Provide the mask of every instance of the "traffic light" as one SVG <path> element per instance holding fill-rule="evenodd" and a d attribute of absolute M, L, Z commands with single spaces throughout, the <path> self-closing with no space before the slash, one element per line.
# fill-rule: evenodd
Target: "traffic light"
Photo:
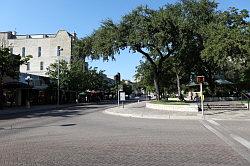
<path fill-rule="evenodd" d="M 120 83 L 120 73 L 118 71 L 117 76 L 118 74 L 117 82 Z"/>
<path fill-rule="evenodd" d="M 204 83 L 205 81 L 205 77 L 203 76 L 197 76 L 197 83 Z"/>
<path fill-rule="evenodd" d="M 120 73 L 118 72 L 114 77 L 114 79 L 118 85 L 120 82 Z"/>

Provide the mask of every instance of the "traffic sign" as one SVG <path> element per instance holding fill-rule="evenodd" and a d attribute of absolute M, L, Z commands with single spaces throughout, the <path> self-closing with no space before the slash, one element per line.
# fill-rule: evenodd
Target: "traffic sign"
<path fill-rule="evenodd" d="M 125 101 L 125 92 L 120 92 L 120 101 Z"/>

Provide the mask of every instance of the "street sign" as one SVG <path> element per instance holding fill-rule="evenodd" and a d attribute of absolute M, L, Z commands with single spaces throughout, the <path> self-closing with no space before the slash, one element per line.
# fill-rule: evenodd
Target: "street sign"
<path fill-rule="evenodd" d="M 125 101 L 125 92 L 120 92 L 120 101 Z"/>

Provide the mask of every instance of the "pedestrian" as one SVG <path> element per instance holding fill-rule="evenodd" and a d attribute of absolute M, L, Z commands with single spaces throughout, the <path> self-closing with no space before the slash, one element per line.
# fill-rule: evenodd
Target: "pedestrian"
<path fill-rule="evenodd" d="M 194 101 L 196 102 L 198 107 L 198 111 L 201 111 L 201 108 L 199 102 L 200 104 L 200 96 L 199 98 L 198 93 L 195 93 Z"/>

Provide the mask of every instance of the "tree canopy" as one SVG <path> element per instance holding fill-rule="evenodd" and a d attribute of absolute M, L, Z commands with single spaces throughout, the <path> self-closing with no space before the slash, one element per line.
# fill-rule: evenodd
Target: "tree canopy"
<path fill-rule="evenodd" d="M 105 60 L 114 59 L 116 54 L 125 49 L 129 49 L 132 52 L 140 53 L 146 60 L 147 66 L 149 65 L 151 70 L 149 74 L 152 76 L 158 100 L 160 97 L 160 84 L 162 77 L 164 65 L 169 66 L 167 63 L 173 63 L 179 65 L 172 65 L 175 70 L 168 68 L 170 72 L 190 74 L 190 70 L 194 72 L 198 75 L 205 75 L 209 83 L 212 85 L 214 80 L 214 76 L 220 72 L 228 69 L 243 70 L 242 66 L 249 66 L 249 22 L 245 20 L 248 16 L 248 10 L 237 11 L 234 7 L 227 11 L 221 11 L 217 10 L 217 3 L 210 0 L 184 0 L 175 4 L 168 4 L 156 10 L 151 9 L 146 6 L 140 6 L 130 12 L 121 18 L 121 20 L 117 23 L 109 19 L 103 22 L 102 25 L 89 36 L 82 39 L 84 54 L 94 59 L 102 58 Z"/>
<path fill-rule="evenodd" d="M 62 60 L 60 60 L 59 67 L 59 77 L 60 89 L 65 90 L 71 90 L 75 91 L 79 93 L 81 92 L 85 92 L 87 90 L 103 91 L 109 88 L 108 82 L 105 78 L 104 71 L 98 71 L 97 68 L 93 68 L 86 69 L 85 66 L 85 62 L 81 60 L 76 61 L 72 61 L 69 65 L 66 61 Z M 49 75 L 52 81 L 52 85 L 51 86 L 57 87 L 58 71 L 58 62 L 54 63 L 52 63 L 47 70 L 47 75 Z"/>
<path fill-rule="evenodd" d="M 0 48 L 0 108 L 1 108 L 3 101 L 3 86 L 2 88 L 3 82 L 3 78 L 5 77 L 18 78 L 19 76 L 19 68 L 21 64 L 26 64 L 32 56 L 30 55 L 25 57 L 22 60 L 20 55 L 16 55 L 12 54 L 8 48 Z"/>

